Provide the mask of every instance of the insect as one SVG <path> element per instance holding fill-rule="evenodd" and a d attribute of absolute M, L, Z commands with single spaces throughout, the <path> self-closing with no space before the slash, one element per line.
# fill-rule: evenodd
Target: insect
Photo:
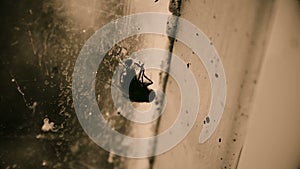
<path fill-rule="evenodd" d="M 124 61 L 125 65 L 125 68 L 120 78 L 122 91 L 128 96 L 129 96 L 130 101 L 135 102 L 151 102 L 154 100 L 155 96 L 155 92 L 147 87 L 153 84 L 152 80 L 148 78 L 145 74 L 144 64 L 134 62 L 132 59 L 128 59 Z"/>

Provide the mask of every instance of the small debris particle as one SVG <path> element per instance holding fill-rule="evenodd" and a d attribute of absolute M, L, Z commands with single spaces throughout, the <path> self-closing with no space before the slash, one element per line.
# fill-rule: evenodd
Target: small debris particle
<path fill-rule="evenodd" d="M 199 36 L 198 32 L 197 34 L 196 32 L 196 36 Z"/>
<path fill-rule="evenodd" d="M 155 3 L 159 1 L 160 0 L 156 0 L 154 1 Z"/>
<path fill-rule="evenodd" d="M 45 137 L 45 136 L 41 134 L 37 134 L 39 135 L 36 135 L 36 139 L 44 139 Z"/>
<path fill-rule="evenodd" d="M 32 109 L 32 112 L 35 113 L 37 105 L 39 104 L 35 101 L 36 102 L 32 102 L 34 103 L 28 108 Z"/>
<path fill-rule="evenodd" d="M 18 44 L 20 42 L 16 41 L 14 43 L 13 41 L 10 45 L 10 46 L 14 46 Z"/>
<path fill-rule="evenodd" d="M 215 72 L 215 77 L 218 78 L 220 76 L 216 73 Z"/>
<path fill-rule="evenodd" d="M 116 156 L 112 153 L 109 153 L 109 156 L 107 161 L 109 162 L 107 163 L 113 163 L 114 161 L 114 156 Z"/>
<path fill-rule="evenodd" d="M 49 85 L 49 81 L 47 80 L 45 80 L 44 83 L 46 86 Z"/>
<path fill-rule="evenodd" d="M 21 29 L 18 27 L 14 27 L 15 30 L 18 31 Z"/>
<path fill-rule="evenodd" d="M 44 160 L 43 159 L 42 166 L 46 166 L 47 164 L 48 163 Z"/>
<path fill-rule="evenodd" d="M 233 139 L 233 142 L 236 142 L 236 139 Z"/>
<path fill-rule="evenodd" d="M 216 19 L 216 15 L 213 15 L 213 19 Z"/>
<path fill-rule="evenodd" d="M 192 63 L 187 63 L 187 68 L 189 68 L 191 64 Z"/>
<path fill-rule="evenodd" d="M 44 123 L 41 129 L 42 131 L 46 132 L 54 129 L 54 123 L 52 122 L 49 123 L 49 119 L 47 118 L 45 118 L 43 122 L 44 122 Z"/>
<path fill-rule="evenodd" d="M 206 117 L 206 123 L 209 123 L 210 122 L 210 118 L 208 117 Z"/>
<path fill-rule="evenodd" d="M 220 137 L 218 141 L 221 142 L 221 138 Z"/>
<path fill-rule="evenodd" d="M 13 169 L 17 167 L 17 164 L 13 164 L 12 167 Z M 6 167 L 9 168 L 11 167 Z"/>

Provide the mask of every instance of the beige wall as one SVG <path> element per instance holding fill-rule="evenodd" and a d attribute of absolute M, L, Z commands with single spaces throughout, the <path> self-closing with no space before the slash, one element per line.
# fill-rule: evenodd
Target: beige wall
<path fill-rule="evenodd" d="M 300 1 L 292 0 L 279 0 L 276 5 L 275 19 L 272 28 L 271 38 L 255 93 L 254 103 L 251 114 L 248 127 L 248 132 L 238 169 L 295 169 L 300 167 L 300 77 Z"/>
<path fill-rule="evenodd" d="M 205 143 L 199 144 L 199 134 L 203 128 L 205 116 L 207 115 L 210 103 L 210 84 L 205 69 L 188 48 L 179 42 L 175 42 L 174 48 L 173 52 L 179 56 L 186 62 L 191 62 L 190 70 L 195 74 L 198 82 L 201 98 L 199 115 L 193 128 L 181 143 L 169 151 L 161 155 L 155 157 L 154 169 L 163 169 L 167 168 L 178 169 L 204 169 L 235 168 L 239 161 L 239 155 L 244 144 L 244 140 L 247 133 L 247 123 L 250 116 L 249 109 L 252 105 L 254 88 L 256 88 L 256 83 L 261 67 L 270 33 L 273 16 L 273 9 L 274 1 L 270 0 L 228 0 L 225 2 L 222 0 L 189 0 L 182 3 L 181 17 L 187 19 L 199 28 L 210 38 L 219 54 L 225 70 L 227 82 L 227 97 L 225 109 L 221 121 L 213 134 Z M 160 124 L 160 132 L 164 131 L 174 120 L 176 109 L 174 111 L 172 104 L 169 108 L 167 104 L 166 111 L 162 116 Z M 171 82 L 168 81 L 167 92 L 167 96 L 172 96 L 174 90 Z M 175 96 L 167 99 L 169 103 L 176 103 Z"/>
<path fill-rule="evenodd" d="M 197 79 L 201 82 L 199 87 L 202 93 L 201 111 L 195 126 L 186 139 L 173 149 L 161 155 L 155 157 L 154 169 L 175 168 L 197 169 L 202 168 L 235 168 L 239 162 L 238 169 L 286 169 L 299 167 L 300 159 L 300 111 L 296 108 L 300 98 L 300 78 L 298 74 L 300 67 L 299 31 L 300 21 L 300 3 L 296 0 L 280 0 L 276 1 L 268 0 L 229 0 L 225 2 L 221 0 L 208 1 L 202 0 L 183 1 L 182 8 L 182 17 L 190 21 L 201 29 L 213 42 L 220 55 L 225 68 L 228 84 L 228 94 L 226 107 L 220 124 L 213 136 L 204 144 L 198 144 L 198 137 L 203 125 L 203 121 L 208 109 L 210 98 L 209 82 L 206 78 L 206 74 L 202 64 L 197 62 L 189 49 L 179 43 L 175 43 L 174 53 L 181 57 L 184 61 L 192 63 L 191 70 L 198 75 Z M 168 1 L 158 1 L 160 3 L 146 2 L 141 5 L 141 1 L 129 0 L 128 4 L 127 13 L 133 13 L 151 11 L 167 12 Z M 162 118 L 159 132 L 165 131 L 175 119 L 174 106 L 170 104 Z M 147 159 L 127 159 L 128 168 L 148 168 Z M 170 80 L 167 89 L 169 103 L 176 103 L 173 90 L 175 83 Z M 252 97 L 255 90 L 255 98 Z M 221 138 L 222 142 L 217 141 Z"/>

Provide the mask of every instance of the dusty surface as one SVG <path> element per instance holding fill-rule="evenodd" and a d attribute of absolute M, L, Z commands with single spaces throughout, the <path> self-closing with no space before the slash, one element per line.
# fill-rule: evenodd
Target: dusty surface
<path fill-rule="evenodd" d="M 123 5 L 118 1 L 76 1 L 72 0 L 64 1 L 1 1 L 1 19 L 3 23 L 1 30 L 1 94 L 0 135 L 1 139 L 0 150 L 0 168 L 100 168 L 114 168 L 121 167 L 120 158 L 115 157 L 111 160 L 108 153 L 96 145 L 85 133 L 78 122 L 72 105 L 71 84 L 74 63 L 83 44 L 96 30 L 106 23 L 122 15 Z M 122 122 L 118 121 L 117 126 L 122 126 Z"/>
<path fill-rule="evenodd" d="M 284 4 L 277 10 L 274 26 L 273 24 L 274 0 L 229 0 L 225 2 L 220 0 L 182 0 L 181 16 L 196 25 L 209 37 L 219 54 L 223 63 L 227 79 L 228 91 L 226 107 L 220 124 L 215 132 L 207 142 L 199 145 L 198 138 L 208 112 L 211 96 L 210 83 L 205 68 L 190 49 L 175 40 L 173 52 L 183 60 L 196 77 L 201 95 L 199 115 L 191 132 L 179 145 L 167 152 L 154 158 L 134 159 L 120 157 L 107 152 L 97 146 L 85 133 L 78 122 L 72 105 L 71 86 L 71 77 L 76 59 L 82 46 L 93 33 L 107 22 L 125 15 L 142 12 L 158 12 L 169 13 L 169 0 L 147 1 L 134 0 L 118 1 L 86 0 L 82 1 L 70 0 L 65 1 L 55 0 L 56 1 L 31 2 L 1 1 L 1 14 L 3 26 L 1 30 L 1 81 L 0 152 L 0 168 L 127 168 L 146 169 L 152 167 L 158 169 L 172 168 L 176 169 L 213 168 L 236 168 L 242 151 L 241 168 L 275 168 L 296 167 L 299 155 L 299 141 L 295 128 L 299 128 L 297 103 L 299 95 L 297 75 L 299 66 L 299 36 L 299 25 L 293 23 L 299 18 L 299 3 L 296 1 Z M 113 52 L 106 55 L 106 59 L 99 69 L 96 96 L 104 115 L 111 127 L 124 134 L 135 137 L 153 136 L 157 122 L 145 125 L 130 123 L 118 115 L 118 110 L 113 107 L 111 98 L 106 96 L 110 94 L 108 84 L 113 72 L 118 63 L 117 58 L 125 58 Z M 178 86 L 173 78 L 169 78 L 166 90 L 168 104 L 160 122 L 158 133 L 162 132 L 171 126 L 177 117 L 181 99 Z M 128 54 L 144 48 L 154 47 L 169 50 L 169 39 L 165 37 L 151 36 L 136 36 L 118 44 L 127 49 Z M 244 143 L 254 90 L 259 80 L 257 95 L 250 125 L 249 136 L 244 148 Z M 163 84 L 157 71 L 149 70 L 145 73 L 155 82 L 152 88 L 162 88 Z M 267 45 L 270 40 L 266 57 L 260 80 L 258 77 Z M 264 133 L 273 133 L 271 138 L 278 141 L 270 145 Z M 273 147 L 284 147 L 283 151 L 278 149 L 275 155 L 267 158 L 273 151 Z M 274 121 L 264 128 L 265 120 L 274 116 Z M 140 109 L 147 109 L 148 104 L 133 104 Z M 259 166 L 265 160 L 279 162 Z M 259 155 L 261 161 L 257 161 L 257 153 L 260 149 L 265 150 Z M 292 69 L 276 69 L 282 65 Z M 269 99 L 270 95 L 264 92 L 273 93 L 271 101 Z M 287 56 L 291 57 L 286 62 L 282 62 Z M 277 75 L 281 75 L 282 81 L 277 80 Z M 258 164 L 254 167 L 249 167 L 249 164 Z M 294 10 L 286 15 L 289 8 Z M 291 155 L 283 157 L 280 153 Z M 282 99 L 279 94 L 283 95 L 287 99 Z M 289 32 L 285 37 L 282 32 Z M 275 103 L 279 107 L 272 107 Z M 261 112 L 275 112 L 266 114 Z M 279 164 L 280 160 L 286 162 Z M 261 130 L 260 134 L 255 132 Z"/>

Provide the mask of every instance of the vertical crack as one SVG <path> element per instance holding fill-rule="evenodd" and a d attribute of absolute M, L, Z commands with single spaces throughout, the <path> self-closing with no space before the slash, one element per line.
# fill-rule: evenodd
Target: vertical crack
<path fill-rule="evenodd" d="M 167 23 L 167 32 L 169 40 L 169 54 L 168 59 L 165 66 L 167 67 L 166 72 L 163 72 L 161 73 L 160 80 L 162 83 L 162 89 L 165 94 L 166 92 L 167 83 L 169 76 L 169 75 L 167 72 L 169 72 L 170 68 L 170 64 L 171 62 L 174 45 L 177 30 L 178 22 L 178 18 L 180 15 L 182 1 L 180 0 L 170 0 L 169 7 L 169 12 L 171 12 L 172 16 L 169 17 Z M 161 120 L 161 116 L 160 116 L 157 121 L 155 128 L 155 134 L 157 135 L 159 131 L 160 122 Z M 153 169 L 153 168 L 155 161 L 155 156 L 151 157 L 150 157 L 149 161 L 150 165 L 149 169 Z M 153 154 L 155 154 L 157 142 L 157 138 L 154 143 L 153 150 Z M 162 105 L 163 103 L 164 102 L 159 103 Z"/>

